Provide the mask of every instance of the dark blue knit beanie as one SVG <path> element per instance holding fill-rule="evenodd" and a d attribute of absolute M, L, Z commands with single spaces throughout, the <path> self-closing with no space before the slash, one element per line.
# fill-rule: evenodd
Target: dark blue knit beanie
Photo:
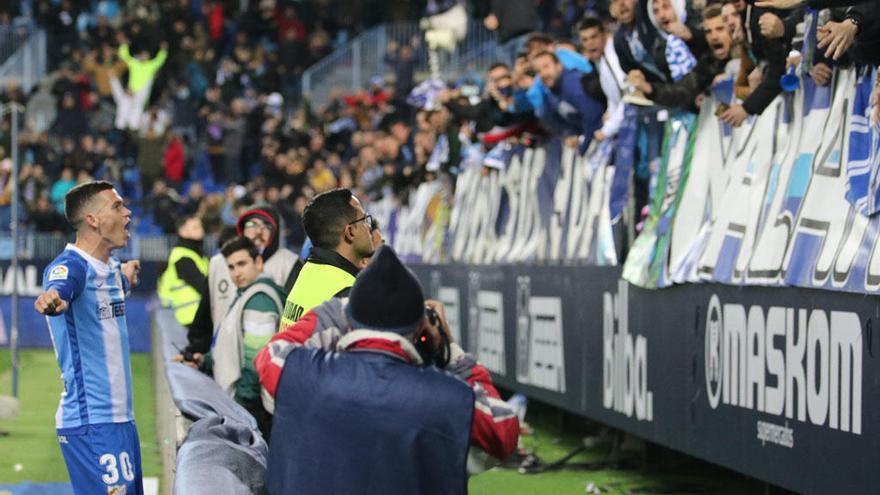
<path fill-rule="evenodd" d="M 423 293 L 419 282 L 410 270 L 403 265 L 392 248 L 383 245 L 376 251 L 367 267 L 361 271 L 351 289 L 348 303 L 345 310 L 350 323 L 354 329 L 367 329 L 390 332 L 402 335 L 406 335 L 417 330 L 425 314 L 425 309 Z"/>

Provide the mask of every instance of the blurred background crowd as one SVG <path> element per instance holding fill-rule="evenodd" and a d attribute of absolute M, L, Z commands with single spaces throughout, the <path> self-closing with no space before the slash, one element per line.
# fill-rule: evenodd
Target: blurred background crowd
<path fill-rule="evenodd" d="M 738 102 L 721 109 L 720 118 L 734 127 L 765 108 L 783 89 L 779 80 L 800 57 L 809 57 L 809 75 L 819 84 L 829 84 L 836 68 L 853 65 L 876 66 L 880 58 L 880 9 L 876 0 L 849 6 L 848 0 L 720 0 L 430 0 L 421 2 L 364 0 L 24 0 L 3 3 L 0 20 L 6 31 L 25 21 L 46 28 L 50 77 L 26 93 L 14 78 L 7 78 L 0 89 L 0 102 L 28 105 L 19 142 L 22 165 L 19 175 L 26 227 L 37 232 L 64 232 L 63 195 L 80 181 L 109 179 L 130 202 L 141 234 L 174 234 L 174 219 L 185 213 L 199 213 L 210 235 L 233 223 L 242 210 L 255 203 L 272 203 L 285 221 L 288 246 L 300 246 L 304 240 L 300 217 L 309 197 L 336 187 L 350 188 L 367 201 L 391 197 L 404 203 L 410 190 L 424 181 L 453 179 L 467 155 L 477 149 L 485 175 L 504 167 L 511 143 L 537 143 L 547 136 L 562 136 L 567 144 L 585 151 L 591 142 L 614 138 L 624 120 L 624 100 L 660 112 L 669 108 L 697 112 L 703 94 L 722 79 L 734 79 Z M 314 102 L 302 91 L 301 76 L 306 69 L 376 23 L 421 20 L 423 28 L 448 28 L 453 34 L 474 21 L 495 34 L 504 54 L 484 72 L 469 71 L 456 80 L 440 81 L 416 65 L 426 45 L 421 36 L 388 40 L 382 63 L 359 92 L 332 92 L 328 101 Z M 0 126 L 0 229 L 9 229 L 11 121 L 7 115 Z M 647 205 L 650 170 L 635 168 L 635 206 Z"/>

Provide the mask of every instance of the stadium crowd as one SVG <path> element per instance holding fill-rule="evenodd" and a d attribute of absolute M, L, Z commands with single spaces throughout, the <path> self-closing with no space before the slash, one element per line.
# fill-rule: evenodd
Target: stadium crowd
<path fill-rule="evenodd" d="M 804 59 L 808 75 L 820 85 L 830 84 L 837 68 L 855 65 L 873 69 L 880 61 L 880 11 L 875 0 L 847 7 L 845 0 L 693 0 L 612 0 L 609 4 L 520 0 L 480 2 L 470 11 L 512 48 L 512 59 L 495 62 L 485 74 L 468 74 L 455 81 L 440 81 L 415 73 L 419 39 L 391 39 L 383 61 L 394 82 L 379 74 L 357 93 L 334 94 L 328 104 L 316 108 L 299 89 L 300 73 L 369 22 L 355 12 L 380 11 L 380 2 L 189 1 L 86 2 L 46 1 L 26 3 L 39 24 L 48 28 L 52 83 L 28 96 L 10 79 L 0 95 L 0 102 L 31 103 L 42 91 L 53 99 L 54 119 L 45 131 L 28 121 L 20 139 L 24 160 L 19 178 L 11 177 L 9 121 L 3 123 L 0 208 L 9 209 L 11 182 L 20 181 L 28 226 L 39 232 L 61 232 L 65 197 L 78 185 L 101 179 L 111 182 L 130 203 L 139 233 L 178 234 L 178 243 L 159 282 L 159 296 L 190 331 L 190 345 L 178 359 L 207 372 L 254 415 L 267 438 L 280 417 L 293 418 L 307 409 L 297 402 L 311 382 L 280 378 L 313 373 L 341 397 L 353 396 L 350 384 L 311 368 L 319 351 L 302 352 L 307 343 L 325 345 L 322 351 L 371 349 L 409 364 L 432 363 L 455 374 L 472 389 L 449 389 L 449 397 L 472 406 L 455 432 L 496 458 L 510 455 L 520 428 L 513 410 L 501 401 L 485 368 L 450 340 L 448 328 L 429 312 L 417 280 L 382 242 L 381 227 L 368 212 L 371 203 L 387 197 L 404 204 L 416 186 L 433 180 L 450 184 L 463 166 L 477 166 L 486 176 L 506 167 L 514 143 L 533 145 L 554 137 L 584 153 L 593 143 L 613 139 L 628 122 L 637 121 L 648 145 L 637 147 L 633 194 L 637 212 L 648 204 L 652 169 L 646 148 L 659 147 L 668 109 L 696 113 L 706 92 L 723 80 L 733 81 L 737 101 L 719 108 L 718 118 L 733 127 L 762 112 L 783 90 L 782 77 Z M 432 0 L 417 9 L 437 27 L 464 12 L 458 0 Z M 308 460 L 276 447 L 272 452 L 276 488 L 293 484 L 286 476 Z M 219 277 L 201 250 L 203 237 L 234 225 L 238 229 L 215 258 Z M 425 356 L 415 348 L 426 329 L 446 346 L 445 356 L 436 356 L 437 345 Z M 221 306 L 209 292 L 223 280 L 236 287 Z M 302 260 L 285 247 L 305 245 L 307 233 L 314 246 Z M 393 2 L 389 17 L 406 16 L 407 2 Z M 80 233 L 95 236 L 100 228 L 80 223 Z M 422 380 L 419 372 L 398 367 L 396 373 Z M 880 97 L 876 86 L 872 98 L 875 123 Z M 303 419 L 319 425 L 327 420 L 317 414 Z M 328 436 L 343 436 L 325 423 Z M 281 421 L 282 427 L 298 427 L 295 421 Z"/>
<path fill-rule="evenodd" d="M 301 210 L 314 194 L 336 187 L 350 187 L 367 200 L 391 194 L 403 202 L 412 186 L 446 173 L 455 174 L 463 156 L 474 150 L 485 154 L 486 173 L 503 165 L 509 141 L 534 142 L 548 134 L 568 136 L 567 143 L 586 149 L 590 141 L 613 138 L 624 118 L 622 100 L 645 104 L 646 114 L 672 107 L 696 112 L 702 94 L 721 78 L 734 78 L 741 103 L 729 106 L 719 117 L 733 126 L 762 111 L 777 94 L 793 48 L 812 58 L 809 73 L 818 83 L 827 85 L 836 66 L 877 65 L 880 21 L 871 1 L 849 7 L 830 1 L 765 0 L 753 4 L 742 1 L 614 0 L 607 5 L 584 0 L 564 2 L 475 2 L 469 9 L 503 40 L 519 40 L 514 61 L 500 61 L 484 75 L 470 74 L 447 86 L 432 80 L 416 88 L 415 57 L 418 40 L 391 40 L 384 62 L 394 84 L 378 75 L 358 94 L 334 94 L 330 104 L 316 109 L 299 92 L 299 76 L 304 69 L 369 23 L 440 13 L 458 2 L 392 2 L 382 18 L 368 2 L 201 1 L 91 2 L 21 2 L 3 18 L 29 13 L 48 30 L 52 81 L 48 87 L 56 109 L 51 127 L 39 131 L 30 118 L 21 136 L 23 163 L 19 179 L 29 228 L 40 233 L 61 231 L 62 198 L 70 188 L 91 178 L 110 180 L 133 204 L 141 233 L 174 233 L 174 219 L 184 213 L 199 213 L 209 234 L 218 232 L 250 204 L 271 203 L 284 219 L 288 244 L 302 245 Z M 27 103 L 40 96 L 36 91 L 25 95 L 11 78 L 0 93 L 0 101 Z M 636 207 L 647 203 L 648 166 L 643 160 L 636 169 Z M 814 46 L 803 46 L 805 11 L 821 21 Z M 9 160 L 0 162 L 4 193 L 0 197 L 0 209 L 9 209 Z M 0 161 L 8 156 L 9 119 L 4 120 Z M 3 212 L 0 229 L 8 229 L 8 214 Z"/>

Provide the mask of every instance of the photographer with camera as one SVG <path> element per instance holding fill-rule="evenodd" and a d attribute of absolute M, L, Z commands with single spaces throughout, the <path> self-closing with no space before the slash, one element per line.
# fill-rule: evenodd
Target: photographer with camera
<path fill-rule="evenodd" d="M 270 452 L 267 485 L 269 493 L 281 494 L 296 486 L 297 493 L 451 494 L 467 492 L 466 461 L 470 444 L 497 458 L 505 458 L 515 450 L 519 432 L 519 421 L 508 405 L 499 398 L 486 369 L 451 340 L 441 304 L 424 300 L 419 282 L 389 247 L 381 247 L 353 285 L 349 301 L 334 298 L 305 314 L 297 323 L 276 336 L 254 359 L 263 388 L 275 398 L 274 438 L 278 438 Z"/>

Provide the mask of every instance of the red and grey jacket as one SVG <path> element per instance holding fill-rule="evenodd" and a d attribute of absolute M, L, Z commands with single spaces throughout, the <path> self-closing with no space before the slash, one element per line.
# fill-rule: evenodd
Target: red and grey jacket
<path fill-rule="evenodd" d="M 292 350 L 302 346 L 342 351 L 358 348 L 368 348 L 391 353 L 404 358 L 414 364 L 421 364 L 421 358 L 406 346 L 401 345 L 396 335 L 383 336 L 383 332 L 373 332 L 368 339 L 360 339 L 346 345 L 338 346 L 343 336 L 355 330 L 350 327 L 343 310 L 347 300 L 335 298 L 310 310 L 294 325 L 275 335 L 267 346 L 260 350 L 255 359 L 255 366 L 264 390 L 274 398 L 286 359 Z M 452 343 L 452 359 L 445 370 L 468 383 L 474 391 L 475 401 L 474 416 L 471 431 L 471 443 L 497 459 L 504 459 L 515 451 L 519 435 L 519 424 L 517 416 L 508 404 L 500 399 L 500 395 L 493 385 L 488 370 L 471 355 L 463 351 L 459 345 Z"/>

